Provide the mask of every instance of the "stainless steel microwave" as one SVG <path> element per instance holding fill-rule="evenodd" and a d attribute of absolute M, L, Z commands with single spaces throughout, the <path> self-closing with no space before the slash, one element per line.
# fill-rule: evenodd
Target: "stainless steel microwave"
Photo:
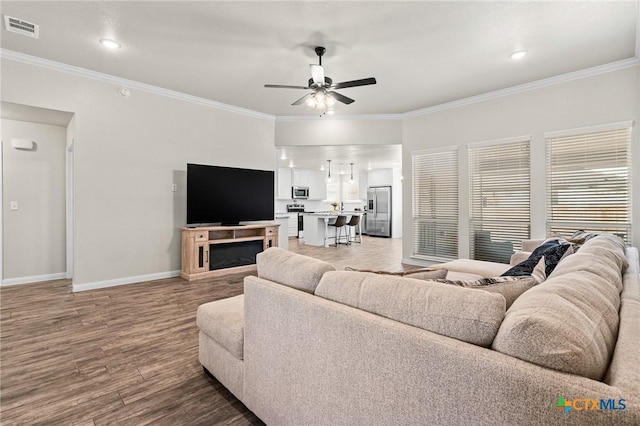
<path fill-rule="evenodd" d="M 308 187 L 298 186 L 293 186 L 292 189 L 292 198 L 295 199 L 308 199 L 309 195 L 309 189 Z"/>

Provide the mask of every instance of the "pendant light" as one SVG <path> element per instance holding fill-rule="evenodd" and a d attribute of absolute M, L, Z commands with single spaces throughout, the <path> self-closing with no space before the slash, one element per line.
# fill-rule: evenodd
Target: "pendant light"
<path fill-rule="evenodd" d="M 351 171 L 350 179 L 350 183 L 354 183 L 353 168 L 354 163 L 350 163 Z"/>
<path fill-rule="evenodd" d="M 333 160 L 327 160 L 328 164 L 328 173 L 327 182 L 331 182 L 331 170 L 330 165 L 331 167 L 331 161 Z"/>

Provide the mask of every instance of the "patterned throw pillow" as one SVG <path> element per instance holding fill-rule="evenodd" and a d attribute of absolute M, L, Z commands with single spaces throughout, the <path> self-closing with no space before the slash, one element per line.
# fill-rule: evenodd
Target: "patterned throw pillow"
<path fill-rule="evenodd" d="M 574 253 L 571 244 L 561 239 L 556 238 L 545 241 L 532 252 L 528 259 L 514 266 L 501 275 L 504 276 L 524 276 L 531 275 L 543 256 L 545 266 L 544 275 L 549 276 L 553 271 L 560 260 L 567 254 Z"/>
<path fill-rule="evenodd" d="M 424 268 L 405 271 L 397 272 L 380 271 L 359 269 L 354 268 L 346 266 L 345 271 L 365 272 L 386 275 L 398 276 L 416 279 L 427 280 L 432 280 L 443 279 L 446 277 L 447 271 L 446 269 L 442 269 Z"/>
<path fill-rule="evenodd" d="M 485 291 L 502 294 L 506 302 L 506 309 L 508 309 L 515 300 L 523 293 L 534 286 L 538 283 L 536 279 L 530 276 L 501 276 L 493 278 L 484 278 L 476 280 L 456 280 L 438 279 L 434 281 Z"/>

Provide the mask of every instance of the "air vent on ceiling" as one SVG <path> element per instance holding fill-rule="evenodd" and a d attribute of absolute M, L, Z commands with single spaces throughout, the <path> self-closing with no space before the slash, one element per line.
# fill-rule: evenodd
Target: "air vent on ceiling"
<path fill-rule="evenodd" d="M 39 25 L 13 17 L 7 16 L 9 15 L 4 15 L 5 28 L 7 31 L 19 34 L 33 38 L 38 38 L 39 32 Z"/>

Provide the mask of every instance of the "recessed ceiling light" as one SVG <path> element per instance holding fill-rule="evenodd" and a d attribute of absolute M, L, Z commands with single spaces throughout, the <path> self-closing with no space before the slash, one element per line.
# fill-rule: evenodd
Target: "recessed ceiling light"
<path fill-rule="evenodd" d="M 121 44 L 118 42 L 114 40 L 108 39 L 100 39 L 100 43 L 105 47 L 111 49 L 116 49 L 121 48 Z"/>
<path fill-rule="evenodd" d="M 513 52 L 509 55 L 510 59 L 520 59 L 527 55 L 527 51 L 525 50 L 519 50 Z"/>

